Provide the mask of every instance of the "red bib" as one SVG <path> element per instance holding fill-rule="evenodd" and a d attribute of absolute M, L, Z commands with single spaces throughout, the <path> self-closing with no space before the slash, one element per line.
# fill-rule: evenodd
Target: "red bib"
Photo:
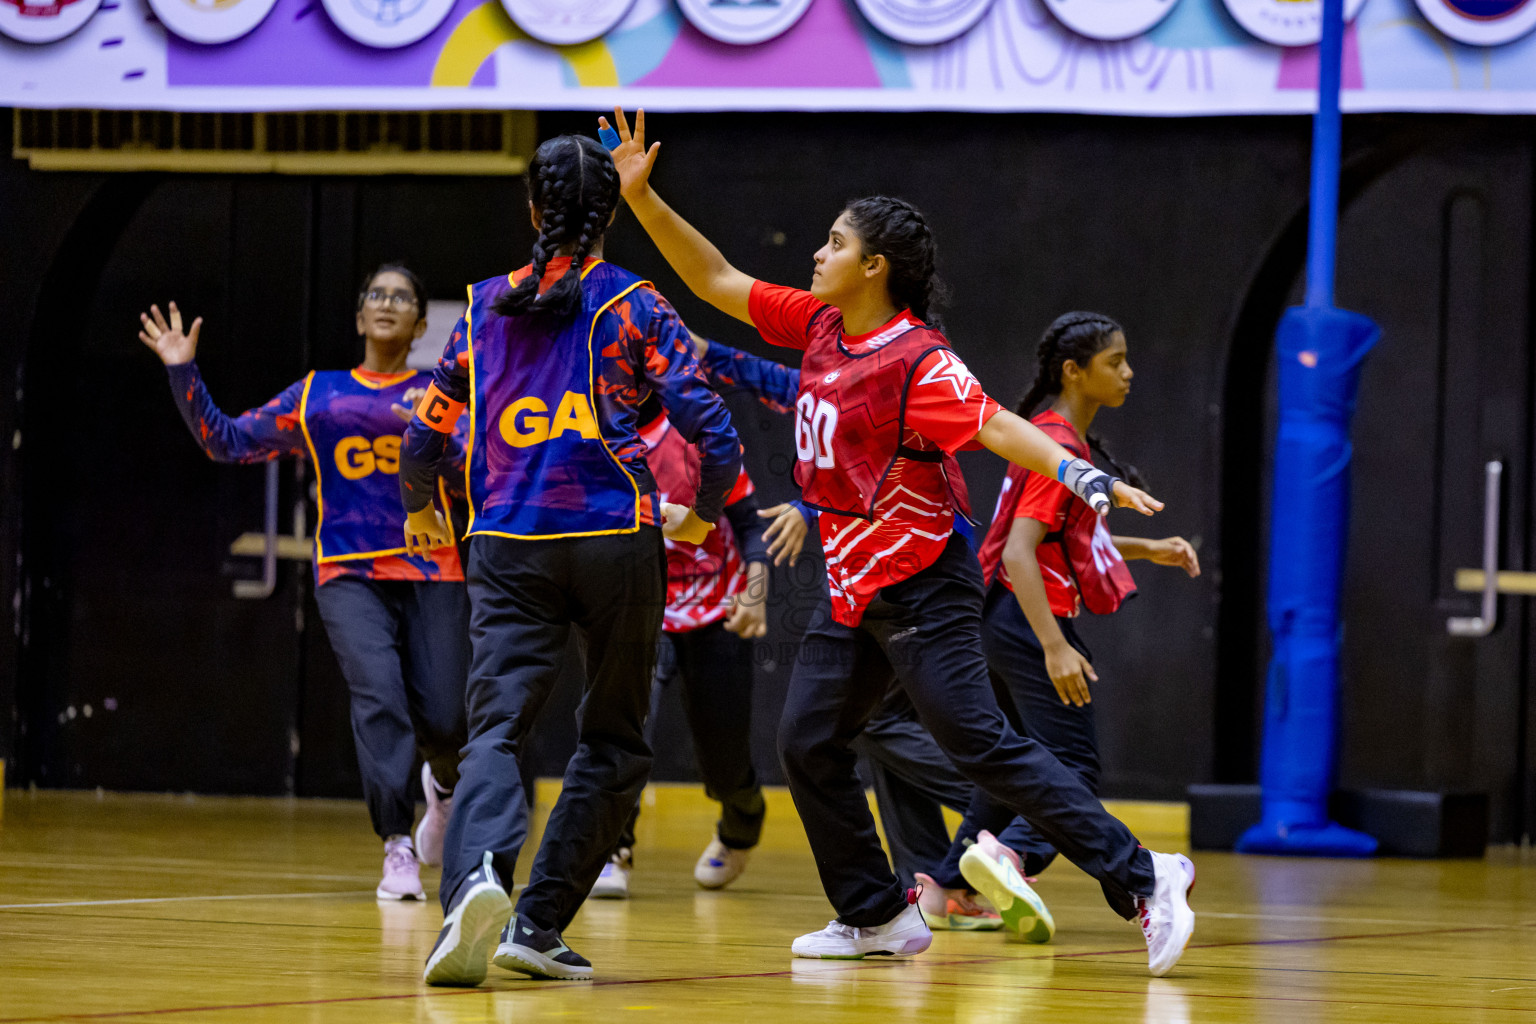
<path fill-rule="evenodd" d="M 1117 611 L 1127 597 L 1136 592 L 1135 582 L 1101 517 L 1084 502 L 1075 498 L 1069 505 L 1063 527 L 1046 535 L 1035 553 L 1042 570 L 1074 584 L 1082 606 L 1095 614 L 1110 614 Z M 989 585 L 999 572 L 1001 552 L 1011 528 L 1028 471 L 1013 465 L 1008 475 L 1010 485 L 1005 491 L 980 552 L 986 581 Z M 1038 417 L 1031 422 L 1077 457 L 1091 461 L 1090 453 L 1072 427 L 1054 418 Z"/>
<path fill-rule="evenodd" d="M 942 333 L 905 316 L 860 346 L 866 350 L 854 355 L 841 343 L 841 330 L 820 333 L 804 352 L 795 414 L 796 464 L 794 475 L 806 503 L 822 510 L 870 520 L 881 485 L 899 457 L 940 462 L 956 509 L 968 518 L 970 507 L 963 477 L 955 457 L 936 451 L 919 451 L 903 446 L 905 395 L 913 373 L 924 357 L 935 350 L 950 348 Z"/>

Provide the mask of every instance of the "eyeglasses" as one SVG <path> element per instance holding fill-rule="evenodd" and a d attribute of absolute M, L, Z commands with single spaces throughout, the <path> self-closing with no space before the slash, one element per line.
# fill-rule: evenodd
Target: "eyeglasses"
<path fill-rule="evenodd" d="M 403 310 L 417 305 L 417 300 L 414 295 L 404 292 L 389 292 L 377 289 L 371 289 L 363 296 L 366 304 L 374 307 L 395 310 Z"/>

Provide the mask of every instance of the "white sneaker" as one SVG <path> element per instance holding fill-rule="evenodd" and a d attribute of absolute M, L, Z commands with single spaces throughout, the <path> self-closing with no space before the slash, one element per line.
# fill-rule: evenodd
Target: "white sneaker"
<path fill-rule="evenodd" d="M 400 836 L 386 842 L 382 879 L 376 889 L 376 899 L 381 900 L 424 900 L 425 896 L 419 875 L 419 865 L 409 837 Z"/>
<path fill-rule="evenodd" d="M 725 846 L 716 834 L 705 850 L 694 867 L 694 879 L 704 889 L 720 889 L 730 884 L 744 872 L 750 856 L 750 850 L 735 849 Z"/>
<path fill-rule="evenodd" d="M 422 784 L 428 809 L 414 831 L 413 839 L 417 857 L 423 865 L 440 865 L 442 858 L 443 842 L 452 809 L 452 795 L 440 796 L 429 764 L 422 764 Z"/>
<path fill-rule="evenodd" d="M 867 956 L 908 957 L 924 952 L 932 943 L 932 934 L 918 907 L 913 903 L 905 907 L 902 912 L 886 924 L 869 928 L 854 928 L 834 920 L 821 930 L 803 935 L 794 940 L 791 950 L 794 956 L 812 959 L 833 959 L 856 960 Z"/>
<path fill-rule="evenodd" d="M 1195 867 L 1183 854 L 1164 854 L 1149 851 L 1153 861 L 1156 888 L 1150 897 L 1137 897 L 1138 916 L 1148 948 L 1150 974 L 1156 977 L 1166 975 L 1178 962 L 1193 933 L 1196 917 L 1188 904 L 1188 894 L 1195 882 Z"/>
<path fill-rule="evenodd" d="M 1055 929 L 1054 920 L 1049 910 L 1015 865 L 1015 859 L 1002 854 L 1004 847 L 994 841 L 970 845 L 960 858 L 959 868 L 966 881 L 986 898 L 1000 914 L 1004 927 L 1020 940 L 1035 943 L 1047 943 L 1053 938 Z"/>
<path fill-rule="evenodd" d="M 624 900 L 629 898 L 629 880 L 632 869 L 632 851 L 628 848 L 620 848 L 604 866 L 590 893 L 590 898 Z"/>
<path fill-rule="evenodd" d="M 487 974 L 491 946 L 512 914 L 512 904 L 492 866 L 492 854 L 486 851 L 481 866 L 462 883 L 460 897 L 445 917 L 444 924 L 424 969 L 423 980 L 430 985 L 474 986 L 483 982 Z"/>

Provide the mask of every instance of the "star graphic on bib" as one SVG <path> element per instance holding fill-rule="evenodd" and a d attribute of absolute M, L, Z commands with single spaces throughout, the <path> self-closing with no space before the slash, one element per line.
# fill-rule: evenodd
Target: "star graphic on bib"
<path fill-rule="evenodd" d="M 919 385 L 925 385 L 942 381 L 948 382 L 954 391 L 957 401 L 967 401 L 973 387 L 979 389 L 979 383 L 960 359 L 951 352 L 940 350 L 936 364 L 918 381 Z"/>

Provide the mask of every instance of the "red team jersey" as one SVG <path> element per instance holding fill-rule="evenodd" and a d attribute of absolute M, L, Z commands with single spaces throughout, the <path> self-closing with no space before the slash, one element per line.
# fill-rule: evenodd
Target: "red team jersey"
<path fill-rule="evenodd" d="M 952 532 L 955 510 L 942 462 L 899 457 L 883 480 L 873 501 L 872 520 L 824 511 L 818 518 L 835 621 L 855 627 L 879 590 L 912 576 L 935 562 Z M 971 443 L 979 430 L 1001 407 L 984 392 L 975 378 L 951 350 L 928 352 L 916 366 L 906 387 L 901 447 L 923 453 L 950 455 Z M 804 351 L 814 345 L 841 346 L 853 358 L 867 354 L 892 337 L 891 329 L 903 319 L 915 324 L 921 323 L 906 310 L 875 331 L 859 336 L 844 336 L 841 316 L 806 291 L 759 282 L 752 285 L 748 315 L 766 341 Z"/>
<path fill-rule="evenodd" d="M 994 579 L 1014 589 L 1001 557 L 1014 521 L 1028 518 L 1046 524 L 1048 539 L 1037 548 L 1037 560 L 1052 614 L 1060 618 L 1077 617 L 1084 605 L 1083 585 L 1088 585 L 1089 610 L 1102 614 L 1113 612 L 1135 589 L 1134 582 L 1101 516 L 1093 515 L 1065 485 L 1040 474 L 1011 465 L 1000 492 L 993 520 L 978 555 L 987 583 Z M 1050 409 L 1034 416 L 1030 421 L 1068 447 L 1073 454 L 1087 459 L 1089 453 L 1070 422 Z M 1079 552 L 1076 565 L 1067 552 L 1075 546 L 1089 550 L 1086 558 Z M 1069 541 L 1063 536 L 1080 532 L 1086 536 L 1086 544 Z"/>
<path fill-rule="evenodd" d="M 734 607 L 736 597 L 745 590 L 747 580 L 746 563 L 729 518 L 723 515 L 714 528 L 699 545 L 665 538 L 668 591 L 663 623 L 663 631 L 673 633 L 690 632 L 726 618 Z M 687 442 L 664 415 L 641 429 L 640 436 L 648 447 L 647 462 L 656 480 L 660 502 L 693 505 L 700 478 L 700 458 L 696 448 Z M 754 486 L 743 467 L 726 502 L 728 508 L 754 493 Z"/>

